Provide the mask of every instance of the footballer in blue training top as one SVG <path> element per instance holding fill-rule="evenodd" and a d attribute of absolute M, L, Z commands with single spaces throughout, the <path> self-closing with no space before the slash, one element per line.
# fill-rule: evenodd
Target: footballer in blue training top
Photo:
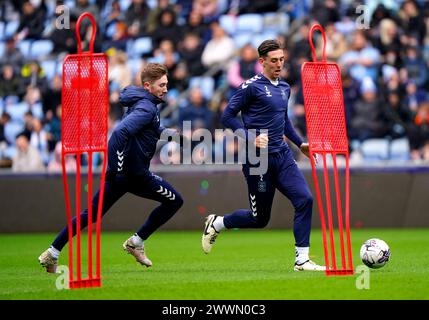
<path fill-rule="evenodd" d="M 146 221 L 136 233 L 124 242 L 123 247 L 125 251 L 133 255 L 140 264 L 149 267 L 153 265 L 145 253 L 143 241 L 175 214 L 183 204 L 183 200 L 180 194 L 167 182 L 149 171 L 150 161 L 155 152 L 157 143 L 164 128 L 160 124 L 160 113 L 158 108 L 167 92 L 168 79 L 167 74 L 167 69 L 163 64 L 149 63 L 145 67 L 141 74 L 143 87 L 128 86 L 122 91 L 120 97 L 120 103 L 128 108 L 121 121 L 114 130 L 109 140 L 108 147 L 108 162 L 102 212 L 103 216 L 125 193 L 129 192 L 143 198 L 147 198 L 160 202 L 160 205 L 153 210 Z M 68 230 L 66 226 L 58 235 L 50 247 L 40 255 L 39 262 L 49 272 L 55 272 L 60 252 L 68 241 Z M 93 221 L 96 221 L 99 199 L 99 190 L 92 200 Z M 81 228 L 87 227 L 88 218 L 87 208 L 81 214 Z M 73 234 L 76 235 L 76 219 L 73 218 Z M 172 131 L 167 134 L 172 136 L 178 133 L 170 129 L 165 129 Z"/>
<path fill-rule="evenodd" d="M 250 170 L 252 166 L 247 160 L 243 165 L 243 172 L 247 181 L 250 209 L 241 209 L 222 216 L 212 214 L 207 217 L 202 238 L 202 246 L 205 253 L 209 253 L 218 235 L 223 229 L 240 228 L 264 228 L 269 221 L 274 196 L 276 188 L 291 201 L 295 210 L 294 224 L 293 229 L 295 240 L 295 271 L 322 271 L 327 268 L 318 265 L 309 259 L 309 252 L 313 197 L 303 175 L 299 169 L 288 145 L 284 140 L 284 136 L 297 145 L 305 155 L 309 157 L 309 147 L 296 132 L 287 115 L 288 100 L 290 95 L 290 86 L 279 77 L 284 65 L 284 51 L 279 42 L 275 40 L 266 40 L 258 47 L 259 61 L 263 67 L 263 71 L 245 82 L 241 86 L 231 99 L 222 116 L 222 123 L 234 131 L 241 128 L 246 133 L 242 136 L 262 151 L 268 150 L 268 168 L 264 174 L 253 175 Z M 241 112 L 242 122 L 235 117 Z M 250 129 L 254 129 L 257 135 L 252 135 Z M 268 130 L 268 134 L 261 133 L 261 130 Z"/>

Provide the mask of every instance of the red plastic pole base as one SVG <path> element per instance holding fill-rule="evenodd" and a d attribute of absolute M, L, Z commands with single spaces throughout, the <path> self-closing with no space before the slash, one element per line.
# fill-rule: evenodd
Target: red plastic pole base
<path fill-rule="evenodd" d="M 69 281 L 69 288 L 72 289 L 84 288 L 95 287 L 101 287 L 101 279 L 99 278 L 91 278 L 93 279 L 89 279 L 75 280 Z"/>
<path fill-rule="evenodd" d="M 346 269 L 342 270 L 326 270 L 325 272 L 327 276 L 338 275 L 354 275 L 354 270 Z"/>

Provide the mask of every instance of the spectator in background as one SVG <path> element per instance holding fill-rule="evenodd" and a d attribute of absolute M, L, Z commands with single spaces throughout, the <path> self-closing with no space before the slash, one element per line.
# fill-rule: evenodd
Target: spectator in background
<path fill-rule="evenodd" d="M 25 39 L 36 40 L 41 38 L 44 28 L 45 19 L 45 15 L 44 11 L 40 8 L 35 8 L 31 1 L 24 1 L 22 4 L 22 13 L 20 17 L 20 23 L 15 35 L 17 40 L 21 40 Z"/>
<path fill-rule="evenodd" d="M 387 134 L 390 138 L 395 139 L 405 137 L 410 130 L 413 123 L 413 115 L 410 110 L 405 107 L 402 103 L 399 91 L 388 91 L 383 104 L 383 113 L 386 119 Z"/>
<path fill-rule="evenodd" d="M 235 44 L 233 40 L 227 35 L 218 22 L 214 22 L 209 25 L 212 31 L 212 39 L 208 42 L 203 51 L 202 58 L 202 62 L 204 66 L 210 68 L 216 65 L 221 65 L 227 68 L 226 64 L 234 54 L 235 48 Z"/>
<path fill-rule="evenodd" d="M 424 147 L 426 152 L 427 145 L 429 142 L 429 101 L 425 101 L 420 104 L 416 115 L 414 119 L 414 124 L 416 125 L 416 129 L 415 133 L 410 140 L 410 144 L 412 149 L 411 154 L 412 159 L 417 160 L 422 159 L 422 150 Z"/>
<path fill-rule="evenodd" d="M 8 123 L 9 122 L 11 118 L 9 114 L 5 112 L 3 112 L 0 117 L 0 146 L 3 145 L 9 145 L 10 143 L 6 138 L 4 130 L 5 128 L 6 123 Z"/>
<path fill-rule="evenodd" d="M 349 72 L 343 71 L 341 73 L 342 77 L 343 93 L 345 111 L 345 115 L 347 128 L 350 128 L 351 116 L 353 113 L 354 108 L 354 104 L 359 100 L 360 96 L 360 84 L 355 79 L 351 77 Z"/>
<path fill-rule="evenodd" d="M 355 103 L 353 113 L 351 117 L 349 132 L 350 139 L 354 140 L 355 139 L 361 141 L 368 139 L 382 137 L 385 132 L 386 128 L 382 112 L 382 107 L 377 96 L 377 90 L 375 85 L 371 78 L 364 78 L 364 79 L 361 85 L 361 90 L 362 98 Z"/>
<path fill-rule="evenodd" d="M 26 88 L 30 87 L 38 89 L 41 94 L 45 93 L 48 88 L 48 82 L 45 75 L 43 70 L 37 60 L 33 60 L 24 66 L 22 70 L 23 84 Z"/>
<path fill-rule="evenodd" d="M 377 48 L 372 48 L 365 34 L 362 30 L 356 30 L 353 36 L 351 50 L 346 52 L 339 60 L 339 64 L 347 67 L 350 71 L 351 76 L 360 82 L 366 77 L 370 77 L 374 82 L 377 82 L 378 69 L 378 65 L 380 61 L 380 54 Z"/>
<path fill-rule="evenodd" d="M 18 96 L 21 100 L 25 93 L 25 88 L 24 83 L 22 79 L 15 71 L 12 65 L 7 64 L 2 67 L 2 72 L 0 76 L 0 97 L 14 96 Z"/>
<path fill-rule="evenodd" d="M 192 11 L 189 16 L 188 19 L 187 23 L 183 28 L 183 34 L 186 35 L 190 33 L 196 34 L 196 35 L 200 40 L 203 46 L 210 40 L 210 36 L 209 31 L 207 24 L 203 22 L 203 17 L 200 13 L 196 11 Z"/>
<path fill-rule="evenodd" d="M 76 27 L 77 20 L 77 16 L 73 14 L 70 14 L 70 28 L 64 28 L 60 29 L 55 27 L 51 33 L 50 32 L 49 39 L 54 43 L 53 50 L 53 54 L 73 54 L 77 53 Z M 57 13 L 56 19 L 59 15 Z"/>
<path fill-rule="evenodd" d="M 424 90 L 419 89 L 414 81 L 408 81 L 405 85 L 405 92 L 406 94 L 404 100 L 405 107 L 412 112 L 414 116 L 417 112 L 419 107 L 418 106 L 423 102 L 427 100 L 427 94 Z"/>
<path fill-rule="evenodd" d="M 227 80 L 230 88 L 228 98 L 232 96 L 240 85 L 245 81 L 251 78 L 256 74 L 262 71 L 262 65 L 258 61 L 258 55 L 257 51 L 251 44 L 247 44 L 240 49 L 240 55 L 239 59 L 235 60 L 230 67 L 227 72 Z"/>
<path fill-rule="evenodd" d="M 383 3 L 379 3 L 375 9 L 372 15 L 370 23 L 370 27 L 371 29 L 375 29 L 380 25 L 381 21 L 385 19 L 389 19 L 393 20 L 396 18 L 389 9 L 387 9 L 385 5 Z"/>
<path fill-rule="evenodd" d="M 117 50 L 111 50 L 109 57 L 109 73 L 108 77 L 110 82 L 116 83 L 119 87 L 120 90 L 131 84 L 132 80 L 132 73 L 130 69 L 127 64 L 127 56 L 125 52 Z"/>
<path fill-rule="evenodd" d="M 32 122 L 32 129 L 30 139 L 30 143 L 39 153 L 42 158 L 43 162 L 47 164 L 49 160 L 48 143 L 49 145 L 48 138 L 48 133 L 44 130 L 43 125 L 40 119 L 36 118 L 34 118 Z"/>
<path fill-rule="evenodd" d="M 297 27 L 294 27 L 298 29 L 290 33 L 285 42 L 287 46 L 291 59 L 290 63 L 293 64 L 297 60 L 303 57 L 307 59 L 311 59 L 311 51 L 308 39 L 308 34 L 310 29 L 309 26 L 311 23 L 309 19 L 303 19 L 302 24 Z"/>
<path fill-rule="evenodd" d="M 219 9 L 219 5 L 218 0 L 194 0 L 193 3 L 192 11 L 194 11 L 202 16 L 204 23 L 210 23 L 214 21 L 218 18 L 220 14 Z"/>
<path fill-rule="evenodd" d="M 201 89 L 197 87 L 191 89 L 189 96 L 189 100 L 185 107 L 180 109 L 179 118 L 179 126 L 185 121 L 192 121 L 193 130 L 196 129 L 194 126 L 197 122 L 201 123 L 201 127 L 206 128 L 210 130 L 212 129 L 212 113 L 207 104 L 203 96 Z"/>
<path fill-rule="evenodd" d="M 24 57 L 19 49 L 16 48 L 16 42 L 14 38 L 10 37 L 5 40 L 6 45 L 5 50 L 3 54 L 0 58 L 0 66 L 8 65 L 12 65 L 16 70 L 20 70 L 24 63 Z"/>
<path fill-rule="evenodd" d="M 116 0 L 111 3 L 111 8 L 109 12 L 105 22 L 106 26 L 106 30 L 112 25 L 121 22 L 125 21 L 125 15 L 122 11 L 121 9 L 120 2 Z"/>
<path fill-rule="evenodd" d="M 76 0 L 75 6 L 76 7 L 72 8 L 71 12 L 78 17 L 82 14 L 86 12 L 87 12 L 91 13 L 94 17 L 95 21 L 99 21 L 99 9 L 97 5 L 93 4 L 90 3 L 89 0 Z M 82 28 L 84 28 L 84 26 L 88 26 L 90 23 L 90 21 L 85 19 L 82 23 Z"/>
<path fill-rule="evenodd" d="M 55 114 L 57 106 L 61 104 L 61 98 L 62 80 L 61 76 L 57 75 L 55 75 L 52 80 L 51 85 L 42 95 L 42 102 L 43 112 L 46 118 L 47 117 L 50 112 L 52 116 Z"/>
<path fill-rule="evenodd" d="M 31 172 L 44 171 L 45 169 L 42 158 L 37 149 L 30 145 L 28 137 L 24 134 L 19 134 L 16 138 L 16 148 L 17 148 L 15 156 L 13 158 L 12 171 L 17 172 Z"/>
<path fill-rule="evenodd" d="M 24 130 L 20 133 L 27 136 L 27 137 L 29 141 L 33 130 L 33 119 L 36 119 L 30 109 L 24 114 Z"/>
<path fill-rule="evenodd" d="M 48 153 L 52 152 L 55 148 L 56 144 L 61 141 L 61 117 L 62 107 L 60 103 L 56 108 L 56 109 L 55 113 L 49 111 L 46 116 L 46 122 L 44 130 L 46 131 L 47 135 L 46 134 L 48 145 Z"/>
<path fill-rule="evenodd" d="M 203 53 L 204 48 L 202 44 L 198 35 L 193 33 L 186 33 L 184 40 L 180 44 L 179 54 L 180 54 L 182 61 L 184 61 L 187 67 L 188 73 L 191 77 L 198 76 L 202 75 L 206 70 L 202 62 L 201 57 Z"/>
<path fill-rule="evenodd" d="M 176 14 L 173 10 L 169 9 L 165 9 L 160 12 L 158 19 L 159 23 L 157 29 L 151 34 L 152 36 L 153 47 L 156 48 L 160 46 L 162 40 L 171 40 L 176 48 L 178 43 L 182 37 L 182 31 L 181 27 L 177 24 L 176 19 Z"/>
<path fill-rule="evenodd" d="M 333 0 L 315 0 L 312 7 L 311 12 L 312 17 L 317 21 L 323 26 L 325 26 L 329 23 L 334 23 L 340 20 L 340 16 L 337 2 Z"/>
<path fill-rule="evenodd" d="M 408 46 L 406 49 L 406 54 L 403 65 L 405 70 L 407 71 L 407 78 L 412 81 L 416 84 L 419 89 L 423 88 L 426 83 L 428 79 L 428 72 L 427 67 L 425 62 L 420 55 L 418 46 Z"/>
<path fill-rule="evenodd" d="M 170 0 L 157 0 L 157 6 L 149 12 L 147 25 L 146 30 L 147 34 L 151 34 L 158 28 L 159 24 L 159 17 L 162 11 L 167 10 L 167 9 L 172 11 L 177 12 L 174 6 L 175 5 L 170 4 Z"/>
<path fill-rule="evenodd" d="M 118 50 L 125 51 L 127 50 L 127 42 L 129 38 L 128 31 L 128 27 L 126 23 L 122 21 L 119 21 L 114 24 L 114 31 L 110 40 L 103 41 L 103 45 L 104 51 L 108 50 L 110 48 L 114 48 Z"/>
<path fill-rule="evenodd" d="M 341 33 L 336 31 L 335 24 L 333 23 L 327 23 L 325 28 L 326 36 L 326 57 L 327 61 L 337 61 L 347 50 L 347 42 L 345 38 Z M 324 42 L 322 37 L 319 37 L 317 43 L 316 47 L 316 51 L 317 57 L 321 60 L 323 49 Z"/>
<path fill-rule="evenodd" d="M 402 4 L 398 14 L 400 19 L 400 23 L 402 28 L 406 34 L 411 35 L 418 37 L 419 44 L 420 42 L 421 44 L 425 36 L 426 30 L 424 23 L 423 17 L 421 13 L 418 5 L 415 0 L 405 0 Z"/>
<path fill-rule="evenodd" d="M 397 56 L 400 54 L 401 44 L 397 26 L 394 20 L 390 19 L 384 19 L 380 21 L 379 31 L 379 35 L 374 41 L 374 45 L 379 51 L 381 55 L 386 55 L 389 50 L 395 52 Z"/>
<path fill-rule="evenodd" d="M 146 35 L 146 25 L 147 19 L 150 9 L 145 0 L 133 0 L 131 4 L 128 8 L 125 14 L 125 21 L 129 27 L 128 28 L 128 34 L 132 37 L 136 38 L 141 37 Z"/>
<path fill-rule="evenodd" d="M 180 93 L 184 91 L 188 88 L 190 75 L 189 75 L 186 63 L 182 61 L 176 65 L 176 66 L 169 79 L 169 87 L 172 89 L 169 89 L 169 95 L 171 94 L 175 96 L 175 97 L 179 96 Z"/>
<path fill-rule="evenodd" d="M 62 146 L 61 142 L 57 142 L 55 146 L 52 159 L 49 162 L 47 169 L 47 171 L 51 173 L 58 172 L 62 172 Z M 69 155 L 65 157 L 65 163 L 66 171 L 67 173 L 76 171 L 76 161 L 74 157 Z"/>

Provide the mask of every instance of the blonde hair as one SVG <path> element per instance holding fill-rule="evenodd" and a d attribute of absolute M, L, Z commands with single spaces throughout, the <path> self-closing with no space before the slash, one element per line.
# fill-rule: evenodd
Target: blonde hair
<path fill-rule="evenodd" d="M 146 82 L 152 83 L 159 79 L 165 75 L 168 75 L 168 70 L 166 66 L 162 64 L 158 63 L 148 63 L 143 69 L 141 73 L 141 82 L 143 85 L 145 81 Z"/>

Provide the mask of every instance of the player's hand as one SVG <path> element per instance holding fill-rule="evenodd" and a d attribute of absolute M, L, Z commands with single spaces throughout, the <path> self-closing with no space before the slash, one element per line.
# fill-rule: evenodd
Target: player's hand
<path fill-rule="evenodd" d="M 309 158 L 310 158 L 309 144 L 307 143 L 302 143 L 300 147 L 301 152 Z M 313 154 L 313 156 L 315 164 L 316 166 L 318 163 L 318 159 L 317 154 Z"/>
<path fill-rule="evenodd" d="M 255 146 L 259 148 L 267 148 L 269 139 L 267 134 L 259 134 L 261 135 L 257 136 L 254 142 Z"/>

